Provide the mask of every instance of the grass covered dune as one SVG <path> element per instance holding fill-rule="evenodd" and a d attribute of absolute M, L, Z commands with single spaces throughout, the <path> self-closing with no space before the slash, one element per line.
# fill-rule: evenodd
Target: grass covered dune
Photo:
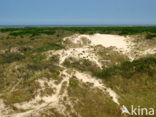
<path fill-rule="evenodd" d="M 88 117 L 121 117 L 121 106 L 124 105 L 130 110 L 131 105 L 151 108 L 156 108 L 156 26 L 148 26 L 146 27 L 35 27 L 13 28 L 0 28 L 0 117 L 5 117 L 9 116 L 14 117 Z M 119 41 L 123 41 L 128 51 L 122 51 L 122 46 L 116 45 L 106 38 L 111 36 L 111 41 L 116 38 L 115 42 Z M 93 39 L 99 38 L 107 41 L 100 41 L 103 42 L 110 42 L 109 44 L 101 43 L 102 44 L 96 43 Z M 126 115 L 128 117 L 132 116 Z"/>

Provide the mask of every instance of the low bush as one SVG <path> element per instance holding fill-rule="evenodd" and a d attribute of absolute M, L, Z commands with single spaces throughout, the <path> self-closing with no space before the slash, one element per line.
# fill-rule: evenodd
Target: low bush
<path fill-rule="evenodd" d="M 74 79 L 70 79 L 69 84 L 71 87 L 77 87 L 78 86 L 78 82 Z"/>
<path fill-rule="evenodd" d="M 13 36 L 19 36 L 23 38 L 23 35 L 30 34 L 31 36 L 32 37 L 42 34 L 52 35 L 56 33 L 56 31 L 40 30 L 23 30 L 25 31 L 12 32 L 8 35 Z"/>

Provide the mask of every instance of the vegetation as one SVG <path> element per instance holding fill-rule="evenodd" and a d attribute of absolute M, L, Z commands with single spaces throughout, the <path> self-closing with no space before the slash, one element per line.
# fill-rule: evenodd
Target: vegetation
<path fill-rule="evenodd" d="M 114 32 L 119 34 L 122 35 L 143 33 L 144 32 L 156 33 L 156 27 L 154 26 L 151 26 L 147 27 L 40 27 L 36 28 L 32 27 L 18 28 L 2 28 L 1 27 L 0 32 L 4 33 L 6 32 L 10 32 L 9 35 L 12 36 L 21 36 L 26 34 L 30 34 L 31 36 L 35 36 L 41 34 L 45 34 L 52 35 L 56 33 L 58 31 L 69 31 L 75 33 L 87 33 L 92 34 L 96 32 L 103 33 L 114 33 Z"/>
<path fill-rule="evenodd" d="M 132 61 L 133 62 L 126 61 L 128 62 L 123 62 L 122 64 L 113 66 L 106 69 L 103 69 L 102 71 L 94 73 L 95 76 L 101 78 L 101 79 L 106 81 L 107 85 L 113 89 L 120 97 L 120 101 L 121 105 L 125 105 L 127 108 L 131 109 L 131 105 L 134 105 L 134 107 L 137 107 L 138 105 L 142 107 L 151 108 L 156 108 L 156 104 L 155 106 L 156 100 L 155 90 L 156 88 L 156 59 L 153 55 L 153 57 L 140 58 L 140 59 Z"/>
<path fill-rule="evenodd" d="M 0 35 L 1 40 L 0 41 L 0 73 L 1 71 L 0 78 L 0 94 L 1 94 L 0 98 L 3 98 L 5 103 L 9 105 L 19 102 L 27 101 L 33 98 L 36 94 L 36 92 L 40 87 L 36 80 L 43 77 L 50 78 L 58 79 L 61 68 L 57 65 L 56 64 L 56 57 L 51 58 L 50 60 L 46 60 L 46 56 L 45 56 L 44 52 L 50 50 L 57 50 L 62 49 L 64 48 L 61 43 L 61 37 L 62 36 L 58 37 L 55 35 L 55 31 L 49 31 L 36 28 L 37 29 L 29 28 L 2 28 L 4 29 L 0 29 L 2 33 Z M 47 89 L 47 93 L 50 93 L 51 90 Z"/>
<path fill-rule="evenodd" d="M 88 84 L 83 83 L 79 82 L 76 78 L 71 78 L 70 81 L 70 87 L 68 87 L 69 96 L 70 96 L 72 101 L 74 102 L 77 98 L 77 96 L 79 100 L 74 105 L 74 109 L 83 117 L 114 117 L 121 116 L 120 107 L 112 102 L 110 97 L 106 94 L 104 94 L 101 90 L 91 89 L 90 88 Z"/>
<path fill-rule="evenodd" d="M 124 62 L 120 65 L 116 66 L 113 66 L 96 73 L 95 71 L 94 75 L 96 75 L 96 76 L 101 78 L 105 78 L 109 79 L 109 77 L 111 77 L 115 75 L 120 75 L 125 78 L 130 78 L 134 75 L 138 73 L 138 74 L 143 73 L 148 75 L 152 77 L 155 74 L 156 70 L 156 58 L 152 57 L 148 57 L 146 58 L 142 58 L 137 60 L 131 61 L 133 62 L 128 61 Z"/>
<path fill-rule="evenodd" d="M 74 58 L 70 57 L 72 58 L 67 58 L 64 62 L 63 64 L 65 64 L 63 65 L 69 68 L 75 68 L 80 71 L 83 72 L 83 71 L 96 72 L 100 69 L 96 64 L 87 59 L 82 59 L 78 60 Z"/>
<path fill-rule="evenodd" d="M 60 78 L 60 72 L 65 68 L 62 68 L 58 65 L 59 59 L 57 55 L 55 55 L 47 59 L 46 55 L 46 51 L 51 50 L 60 50 L 65 48 L 62 43 L 62 39 L 66 36 L 71 35 L 75 33 L 88 34 L 101 33 L 127 35 L 132 35 L 139 34 L 143 35 L 147 39 L 153 39 L 151 40 L 145 40 L 151 42 L 152 45 L 155 40 L 156 36 L 156 29 L 155 25 L 150 27 L 41 27 L 35 28 L 31 27 L 21 28 L 0 28 L 0 85 L 0 97 L 4 100 L 5 104 L 10 105 L 30 100 L 37 95 L 37 90 L 41 88 L 36 80 L 43 78 L 52 79 L 58 80 L 58 82 L 63 79 Z M 112 51 L 112 48 L 105 48 L 96 46 L 94 50 L 97 55 L 104 60 L 102 64 L 106 65 L 102 70 L 93 62 L 87 59 L 83 59 L 67 58 L 63 64 L 66 68 L 76 69 L 83 73 L 83 71 L 90 72 L 94 76 L 101 79 L 105 84 L 107 86 L 113 89 L 120 97 L 119 103 L 126 105 L 126 107 L 130 108 L 130 105 L 146 107 L 152 107 L 156 108 L 156 94 L 155 96 L 156 88 L 156 58 L 155 54 L 150 57 L 141 58 L 130 62 L 126 56 Z M 73 102 L 78 98 L 79 100 L 74 104 L 74 109 L 84 117 L 116 117 L 121 115 L 120 107 L 115 104 L 108 95 L 103 93 L 99 90 L 94 89 L 90 88 L 88 83 L 83 83 L 79 81 L 74 77 L 69 80 L 69 87 L 67 87 L 70 98 Z M 56 91 L 51 88 L 46 88 L 42 95 L 46 95 L 51 94 Z M 53 116 L 63 116 L 56 112 Z M 50 112 L 55 112 L 55 110 L 51 109 Z"/>
<path fill-rule="evenodd" d="M 24 56 L 18 53 L 7 53 L 5 54 L 1 54 L 0 57 L 0 64 L 9 63 L 22 60 L 24 57 Z"/>
<path fill-rule="evenodd" d="M 61 69 L 59 66 L 55 65 L 53 61 L 47 61 L 44 55 L 38 54 L 37 55 L 29 56 L 25 56 L 25 58 L 21 59 L 13 57 L 13 56 L 9 58 L 4 58 L 5 62 L 3 61 L 1 61 L 0 68 L 1 73 L 0 78 L 1 85 L 0 88 L 1 97 L 4 99 L 6 104 L 11 104 L 19 102 L 27 101 L 31 99 L 36 95 L 36 91 L 38 90 L 39 86 L 40 85 L 36 82 L 35 81 L 39 78 L 45 77 L 48 78 L 52 78 L 57 79 Z"/>
<path fill-rule="evenodd" d="M 152 39 L 156 38 L 156 34 L 147 34 L 146 37 L 148 39 Z"/>
<path fill-rule="evenodd" d="M 38 52 L 42 52 L 50 50 L 57 50 L 65 48 L 61 45 L 54 43 L 47 43 L 43 45 L 43 46 L 35 48 L 33 51 Z"/>
<path fill-rule="evenodd" d="M 55 31 L 40 31 L 36 30 L 38 31 L 34 30 L 30 30 L 26 31 L 12 32 L 8 35 L 11 36 L 19 36 L 23 37 L 23 35 L 27 34 L 31 34 L 32 38 L 34 36 L 36 36 L 40 34 L 45 34 L 52 35 L 56 33 Z"/>

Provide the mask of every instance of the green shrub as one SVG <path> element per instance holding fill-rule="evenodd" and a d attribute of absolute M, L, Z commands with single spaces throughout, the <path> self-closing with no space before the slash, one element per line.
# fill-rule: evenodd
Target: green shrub
<path fill-rule="evenodd" d="M 71 87 L 77 87 L 78 83 L 76 80 L 72 79 L 70 79 L 69 84 Z"/>
<path fill-rule="evenodd" d="M 52 35 L 56 33 L 56 31 L 42 30 L 31 29 L 29 30 L 24 30 L 16 32 L 12 32 L 8 35 L 13 36 L 18 36 L 23 37 L 23 35 L 30 34 L 31 36 L 32 37 L 42 34 Z"/>

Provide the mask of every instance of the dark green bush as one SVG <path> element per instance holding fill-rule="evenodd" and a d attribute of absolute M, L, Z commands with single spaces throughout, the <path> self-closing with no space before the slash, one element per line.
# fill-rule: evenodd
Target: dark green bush
<path fill-rule="evenodd" d="M 30 30 L 24 30 L 16 32 L 12 32 L 8 35 L 13 36 L 18 36 L 23 37 L 23 35 L 30 34 L 31 36 L 32 37 L 42 34 L 52 35 L 56 33 L 56 31 L 53 31 L 49 30 L 51 31 L 47 30 L 38 30 L 32 29 Z"/>

